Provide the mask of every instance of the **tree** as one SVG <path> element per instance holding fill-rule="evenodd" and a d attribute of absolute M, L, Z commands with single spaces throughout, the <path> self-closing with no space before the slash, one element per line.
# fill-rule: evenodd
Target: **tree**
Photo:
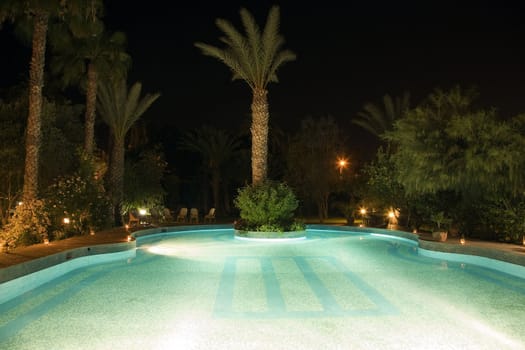
<path fill-rule="evenodd" d="M 225 180 L 222 175 L 224 167 L 229 165 L 233 159 L 239 154 L 241 146 L 241 140 L 237 137 L 232 136 L 226 131 L 205 126 L 201 128 L 184 134 L 179 144 L 181 148 L 187 150 L 198 153 L 201 156 L 204 166 L 211 175 L 211 184 L 213 196 L 214 206 L 219 213 L 222 212 L 220 197 L 221 182 Z"/>
<path fill-rule="evenodd" d="M 138 82 L 132 85 L 128 92 L 126 80 L 121 78 L 104 81 L 99 87 L 98 102 L 97 106 L 104 121 L 110 128 L 113 141 L 113 145 L 109 170 L 109 189 L 113 206 L 113 213 L 116 226 L 121 226 L 121 206 L 122 208 L 124 182 L 123 182 L 125 159 L 125 138 L 127 133 L 131 127 L 153 103 L 160 95 L 159 93 L 147 94 L 141 98 L 142 83 Z"/>
<path fill-rule="evenodd" d="M 302 121 L 301 128 L 291 141 L 288 152 L 288 166 L 286 179 L 301 197 L 316 204 L 318 211 L 319 218 L 321 222 L 328 217 L 328 201 L 330 194 L 336 190 L 344 180 L 337 167 L 336 158 L 342 154 L 343 143 L 339 128 L 330 116 L 316 120 L 309 118 Z"/>
<path fill-rule="evenodd" d="M 445 92 L 437 90 L 428 97 L 424 104 L 410 111 L 401 119 L 396 122 L 394 130 L 386 134 L 387 138 L 396 144 L 396 151 L 392 156 L 396 166 L 397 181 L 402 184 L 410 198 L 428 194 L 437 195 L 437 199 L 444 198 L 436 208 L 454 215 L 466 234 L 478 230 L 479 222 L 484 222 L 487 228 L 496 222 L 495 218 L 487 218 L 485 212 L 500 213 L 499 217 L 504 217 L 521 231 L 525 225 L 523 221 L 518 220 L 523 207 L 523 192 L 525 159 L 523 155 L 525 144 L 523 117 L 518 116 L 509 121 L 501 121 L 494 110 L 474 109 L 472 94 L 466 93 L 457 87 Z M 511 227 L 507 221 L 507 225 L 498 224 L 500 231 L 503 226 Z"/>
<path fill-rule="evenodd" d="M 160 146 L 152 146 L 144 149 L 136 154 L 127 155 L 125 164 L 124 185 L 125 191 L 124 198 L 123 213 L 128 212 L 129 210 L 143 207 L 153 209 L 164 209 L 164 203 L 165 191 L 161 184 L 166 171 L 167 164 L 164 158 L 163 152 Z"/>
<path fill-rule="evenodd" d="M 404 92 L 402 96 L 393 98 L 387 94 L 383 96 L 383 105 L 382 107 L 372 103 L 365 103 L 363 110 L 357 113 L 357 118 L 351 120 L 352 122 L 366 130 L 375 136 L 381 138 L 388 131 L 392 130 L 396 120 L 400 119 L 409 108 L 410 106 L 410 95 L 408 92 Z M 390 147 L 387 145 L 387 152 L 389 152 Z"/>
<path fill-rule="evenodd" d="M 1 226 L 6 225 L 11 214 L 20 198 L 23 182 L 23 148 L 20 142 L 24 134 L 24 123 L 21 115 L 27 115 L 27 103 L 26 99 L 17 98 L 13 101 L 0 100 L 0 131 L 0 212 L 0 220 Z"/>
<path fill-rule="evenodd" d="M 29 21 L 32 25 L 31 33 L 32 37 L 31 41 L 32 51 L 29 70 L 29 107 L 26 131 L 26 151 L 23 195 L 24 201 L 30 201 L 36 199 L 38 194 L 38 179 L 41 133 L 42 93 L 44 78 L 45 57 L 49 20 L 53 18 L 57 18 L 66 13 L 73 15 L 83 14 L 89 16 L 93 15 L 92 11 L 96 11 L 99 0 L 84 1 L 80 0 L 29 0 L 25 1 L 13 0 L 4 0 L 0 7 L 0 23 L 8 19 L 22 23 Z"/>
<path fill-rule="evenodd" d="M 457 87 L 447 92 L 437 90 L 429 96 L 424 104 L 410 111 L 401 119 L 396 122 L 394 130 L 387 134 L 387 139 L 396 144 L 397 149 L 394 158 L 398 171 L 398 179 L 408 193 L 430 193 L 442 190 L 462 191 L 477 188 L 485 186 L 491 187 L 497 183 L 493 177 L 506 167 L 509 160 L 508 147 L 504 144 L 510 141 L 509 129 L 507 125 L 496 120 L 495 111 L 472 111 L 472 94 L 462 92 L 461 88 Z"/>
<path fill-rule="evenodd" d="M 80 84 L 86 95 L 84 150 L 87 156 L 92 156 L 95 145 L 94 136 L 97 88 L 99 76 L 107 76 L 111 74 L 121 76 L 125 76 L 131 61 L 130 57 L 124 50 L 126 42 L 126 37 L 124 33 L 118 32 L 111 34 L 104 32 L 98 21 L 86 21 L 80 22 L 72 20 L 73 24 L 56 26 L 51 37 L 54 54 L 51 61 L 51 69 L 54 74 L 62 74 L 63 86 Z"/>
<path fill-rule="evenodd" d="M 198 42 L 194 44 L 206 55 L 216 58 L 229 67 L 233 74 L 233 80 L 240 79 L 245 81 L 252 91 L 253 96 L 251 105 L 252 119 L 251 131 L 252 137 L 252 182 L 255 184 L 263 182 L 267 177 L 268 147 L 268 125 L 269 117 L 267 85 L 271 82 L 278 82 L 277 69 L 287 62 L 295 60 L 295 54 L 288 50 L 281 50 L 285 39 L 278 33 L 279 25 L 279 6 L 273 6 L 269 12 L 265 27 L 262 32 L 251 14 L 244 7 L 240 11 L 241 20 L 245 31 L 244 35 L 235 29 L 231 23 L 222 19 L 216 19 L 216 26 L 226 35 L 220 39 L 226 45 L 225 49 Z"/>
<path fill-rule="evenodd" d="M 406 198 L 403 187 L 397 179 L 396 172 L 396 167 L 391 157 L 380 148 L 377 153 L 375 160 L 363 168 L 363 174 L 366 179 L 366 189 L 364 195 L 366 201 L 373 209 L 378 210 L 382 214 L 391 208 L 398 208 L 404 211 L 407 209 Z"/>

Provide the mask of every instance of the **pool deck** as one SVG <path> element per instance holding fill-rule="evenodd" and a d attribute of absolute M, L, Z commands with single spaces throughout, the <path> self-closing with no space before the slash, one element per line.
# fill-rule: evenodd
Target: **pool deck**
<path fill-rule="evenodd" d="M 48 244 L 37 244 L 25 247 L 21 247 L 5 252 L 0 252 L 0 269 L 27 262 L 32 260 L 66 251 L 89 246 L 106 244 L 127 242 L 129 233 L 124 227 L 119 227 L 111 230 L 99 232 L 94 235 L 79 236 L 57 241 L 53 241 Z M 513 262 L 525 266 L 525 246 L 516 244 L 492 242 L 475 240 L 467 240 L 465 245 L 461 245 L 458 238 L 448 238 L 446 242 L 437 242 L 433 240 L 430 234 L 423 233 L 419 235 L 419 244 L 421 248 L 452 253 L 487 256 L 496 259 L 501 256 L 506 256 L 504 260 Z M 475 254 L 480 251 L 486 254 Z M 136 231 L 144 228 L 139 228 L 134 230 Z"/>

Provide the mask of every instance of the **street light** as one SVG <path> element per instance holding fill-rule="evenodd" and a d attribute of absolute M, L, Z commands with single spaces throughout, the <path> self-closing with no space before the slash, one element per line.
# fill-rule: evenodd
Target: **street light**
<path fill-rule="evenodd" d="M 340 175 L 342 175 L 342 173 L 343 169 L 347 167 L 348 163 L 348 160 L 346 158 L 340 157 L 339 159 L 338 157 L 337 163 L 339 170 Z"/>

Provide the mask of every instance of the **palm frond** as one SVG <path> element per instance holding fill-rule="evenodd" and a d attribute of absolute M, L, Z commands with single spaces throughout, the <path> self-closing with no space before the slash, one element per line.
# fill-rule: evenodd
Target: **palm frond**
<path fill-rule="evenodd" d="M 391 96 L 387 94 L 383 96 L 383 101 L 385 113 L 384 114 L 385 119 L 384 122 L 388 122 L 392 123 L 395 118 L 396 113 L 396 109 L 394 105 L 394 103 Z"/>
<path fill-rule="evenodd" d="M 270 82 L 278 82 L 278 79 L 276 73 L 278 68 L 282 66 L 284 63 L 296 60 L 296 54 L 289 50 L 286 50 L 278 52 L 270 67 L 267 81 L 265 85 Z"/>
<path fill-rule="evenodd" d="M 254 17 L 244 7 L 240 11 L 241 20 L 243 24 L 246 34 L 246 41 L 249 47 L 249 50 L 247 50 L 248 56 L 248 60 L 252 62 L 252 69 L 250 69 L 252 78 L 255 81 L 260 81 L 264 78 L 260 76 L 265 73 L 260 66 L 262 62 L 261 61 L 260 57 L 262 53 L 261 40 L 261 35 L 259 27 L 255 21 Z"/>
<path fill-rule="evenodd" d="M 219 40 L 227 46 L 223 49 L 199 42 L 195 43 L 196 47 L 200 48 L 203 54 L 216 58 L 228 66 L 232 72 L 232 80 L 241 79 L 247 82 L 252 89 L 264 89 L 268 83 L 278 81 L 276 73 L 278 67 L 287 62 L 296 59 L 295 55 L 290 50 L 280 51 L 285 39 L 278 35 L 279 25 L 279 6 L 273 6 L 270 11 L 262 34 L 253 16 L 243 7 L 240 12 L 241 19 L 246 35 L 244 35 L 235 29 L 231 23 L 222 19 L 216 19 L 216 25 L 226 35 Z"/>
<path fill-rule="evenodd" d="M 280 41 L 285 42 L 279 34 L 280 15 L 279 6 L 273 6 L 270 10 L 268 15 L 266 24 L 263 31 L 261 44 L 262 48 L 262 70 L 270 70 L 274 58 L 277 51 L 280 46 L 279 43 Z"/>
<path fill-rule="evenodd" d="M 140 96 L 142 85 L 138 82 L 131 87 L 128 94 L 126 80 L 122 78 L 111 81 L 111 80 L 99 85 L 98 101 L 97 106 L 99 112 L 112 131 L 115 138 L 122 141 L 131 127 L 161 94 L 146 94 L 141 100 Z"/>

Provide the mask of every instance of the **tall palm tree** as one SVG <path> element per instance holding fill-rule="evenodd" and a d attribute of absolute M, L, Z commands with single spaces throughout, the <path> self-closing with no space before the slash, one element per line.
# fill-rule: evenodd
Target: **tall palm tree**
<path fill-rule="evenodd" d="M 86 96 L 84 151 L 88 156 L 92 155 L 95 147 L 94 135 L 97 89 L 99 76 L 106 76 L 110 74 L 125 76 L 130 66 L 131 58 L 125 51 L 126 37 L 122 31 L 111 34 L 104 32 L 100 25 L 91 21 L 78 22 L 74 27 L 83 26 L 81 34 L 78 29 L 72 30 L 65 25 L 59 26 L 51 37 L 51 42 L 55 53 L 51 61 L 51 71 L 55 74 L 61 73 L 64 86 L 80 84 L 85 92 Z"/>
<path fill-rule="evenodd" d="M 223 19 L 216 19 L 216 26 L 226 35 L 220 39 L 227 47 L 220 48 L 199 42 L 195 44 L 204 54 L 216 58 L 229 67 L 233 74 L 233 80 L 240 79 L 245 81 L 252 91 L 253 96 L 251 105 L 252 121 L 251 129 L 252 139 L 252 180 L 254 184 L 264 181 L 267 177 L 268 141 L 268 125 L 269 115 L 267 93 L 267 85 L 271 82 L 278 82 L 276 70 L 286 62 L 295 60 L 296 55 L 289 50 L 281 50 L 285 40 L 279 33 L 279 6 L 273 6 L 269 12 L 264 30 L 261 31 L 254 18 L 246 9 L 242 8 L 240 12 L 241 20 L 245 31 L 244 35 L 235 29 L 231 23 Z"/>
<path fill-rule="evenodd" d="M 240 138 L 231 135 L 223 130 L 213 128 L 204 126 L 199 129 L 185 133 L 182 137 L 179 143 L 181 149 L 183 149 L 198 153 L 201 157 L 205 166 L 211 174 L 211 183 L 213 196 L 214 206 L 218 212 L 222 212 L 220 201 L 220 189 L 222 180 L 222 168 L 227 164 L 239 153 L 241 146 L 241 142 Z"/>
<path fill-rule="evenodd" d="M 352 120 L 353 123 L 361 127 L 380 139 L 384 133 L 393 129 L 394 122 L 398 119 L 402 117 L 405 112 L 410 108 L 410 95 L 408 92 L 404 92 L 402 96 L 393 98 L 387 94 L 383 96 L 383 107 L 372 103 L 365 103 L 363 110 L 357 113 L 357 118 Z"/>
<path fill-rule="evenodd" d="M 142 83 L 138 82 L 132 85 L 128 92 L 126 80 L 123 77 L 102 82 L 99 87 L 98 102 L 97 107 L 104 121 L 110 128 L 113 140 L 113 145 L 109 169 L 109 191 L 111 195 L 113 207 L 113 213 L 116 225 L 120 226 L 122 222 L 121 213 L 121 209 L 123 197 L 123 184 L 125 153 L 125 137 L 132 125 L 138 120 L 160 95 L 159 93 L 147 94 L 141 98 Z"/>
<path fill-rule="evenodd" d="M 41 144 L 41 129 L 42 95 L 48 27 L 50 19 L 59 17 L 65 13 L 91 15 L 101 0 L 92 0 L 88 1 L 80 0 L 28 0 L 24 1 L 16 0 L 3 0 L 0 6 L 0 24 L 7 19 L 21 23 L 29 20 L 32 27 L 31 33 L 32 37 L 31 41 L 32 51 L 29 70 L 29 107 L 26 131 L 26 153 L 24 174 L 23 201 L 30 201 L 37 198 L 38 192 L 39 155 Z"/>

